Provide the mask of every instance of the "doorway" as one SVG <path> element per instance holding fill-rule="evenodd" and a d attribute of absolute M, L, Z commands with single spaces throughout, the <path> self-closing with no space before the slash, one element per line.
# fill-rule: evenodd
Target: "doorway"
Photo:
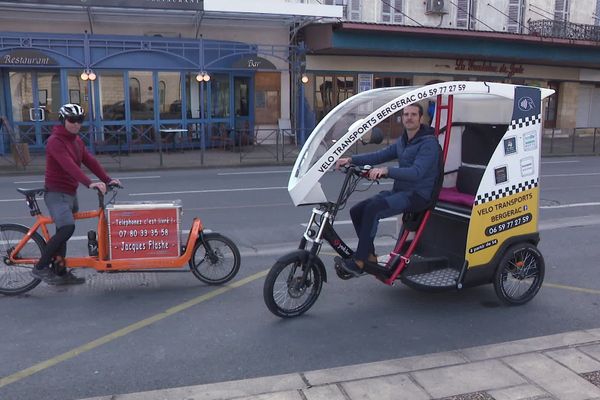
<path fill-rule="evenodd" d="M 250 93 L 251 81 L 251 77 L 247 76 L 234 76 L 234 123 L 236 134 L 236 141 L 238 146 L 242 146 L 251 144 L 253 140 L 253 133 L 250 109 L 253 105 L 251 99 Z"/>

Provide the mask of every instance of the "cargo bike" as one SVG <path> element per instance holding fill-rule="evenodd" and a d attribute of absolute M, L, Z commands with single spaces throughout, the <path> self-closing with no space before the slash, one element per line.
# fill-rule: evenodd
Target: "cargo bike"
<path fill-rule="evenodd" d="M 116 198 L 119 186 L 109 184 L 107 194 L 112 197 L 105 203 L 105 195 L 98 191 L 98 209 L 74 213 L 75 220 L 97 218 L 97 229 L 88 232 L 88 256 L 62 258 L 55 259 L 54 263 L 61 263 L 68 268 L 91 268 L 103 273 L 130 272 L 184 272 L 186 264 L 195 277 L 205 283 L 212 285 L 225 283 L 233 279 L 239 270 L 241 261 L 239 250 L 232 240 L 216 232 L 206 232 L 200 219 L 195 216 L 187 237 L 182 239 L 180 220 L 182 209 L 180 201 L 162 202 L 131 202 L 116 203 Z M 47 226 L 53 223 L 51 217 L 42 214 L 36 199 L 44 194 L 44 189 L 16 189 L 24 196 L 31 215 L 36 219 L 32 227 L 16 224 L 0 224 L 0 294 L 15 295 L 24 293 L 36 287 L 41 281 L 31 275 L 31 271 L 50 236 Z"/>
<path fill-rule="evenodd" d="M 271 268 L 264 283 L 263 296 L 268 309 L 277 316 L 287 318 L 301 315 L 314 305 L 327 278 L 327 271 L 319 254 L 323 244 L 328 243 L 339 256 L 333 269 L 341 280 L 353 277 L 341 268 L 340 261 L 353 256 L 353 251 L 335 232 L 335 219 L 365 176 L 370 167 L 349 165 L 342 169 L 346 174 L 336 199 L 329 200 L 321 185 L 321 178 L 335 166 L 337 160 L 358 142 L 377 131 L 377 125 L 408 105 L 418 103 L 435 107 L 432 123 L 439 141 L 442 161 L 432 201 L 425 207 L 402 214 L 402 226 L 395 246 L 383 262 L 366 263 L 364 271 L 390 286 L 398 280 L 412 288 L 427 291 L 457 290 L 483 284 L 492 284 L 499 299 L 507 305 L 525 304 L 536 295 L 543 282 L 545 267 L 543 256 L 538 249 L 539 187 L 542 117 L 542 101 L 554 92 L 549 89 L 488 82 L 460 81 L 439 83 L 420 87 L 400 87 L 376 89 L 357 94 L 337 106 L 318 124 L 301 150 L 289 179 L 288 190 L 294 205 L 313 205 L 313 209 L 298 249 L 280 258 Z"/>

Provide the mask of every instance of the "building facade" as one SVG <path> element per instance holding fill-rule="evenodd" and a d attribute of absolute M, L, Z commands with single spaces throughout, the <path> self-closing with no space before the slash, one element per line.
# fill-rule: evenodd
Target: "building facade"
<path fill-rule="evenodd" d="M 0 144 L 0 152 L 6 152 L 8 140 L 27 143 L 31 149 L 42 150 L 52 127 L 57 123 L 59 106 L 67 102 L 81 103 L 88 112 L 83 135 L 87 145 L 96 150 L 136 150 L 153 149 L 160 142 L 184 142 L 191 147 L 218 148 L 251 141 L 258 128 L 277 127 L 280 120 L 292 120 L 297 113 L 291 101 L 302 48 L 290 42 L 290 33 L 295 26 L 317 18 L 341 17 L 342 7 L 270 0 L 258 5 L 239 0 L 224 2 L 210 0 L 171 1 L 163 0 L 87 0 L 83 6 L 80 0 L 20 1 L 0 1 L 0 114 L 12 126 L 13 138 L 4 137 Z"/>
<path fill-rule="evenodd" d="M 419 85 L 437 81 L 460 80 L 483 80 L 548 87 L 557 91 L 545 105 L 546 128 L 567 129 L 600 127 L 600 0 L 496 0 L 491 2 L 480 0 L 430 0 L 419 2 L 404 0 L 326 0 L 326 4 L 341 4 L 344 8 L 344 19 L 337 23 L 311 24 L 302 30 L 300 36 L 307 46 L 306 70 L 311 78 L 306 88 L 306 101 L 317 122 L 339 102 L 359 91 L 371 88 L 400 85 Z M 386 130 L 393 136 L 398 130 L 398 121 L 389 119 Z"/>

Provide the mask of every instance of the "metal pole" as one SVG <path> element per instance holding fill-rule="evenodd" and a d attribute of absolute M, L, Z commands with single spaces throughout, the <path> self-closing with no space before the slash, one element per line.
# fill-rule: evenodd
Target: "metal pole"
<path fill-rule="evenodd" d="M 201 140 L 200 138 L 201 146 L 201 165 L 204 165 L 204 154 L 206 142 L 205 144 L 205 121 L 204 116 L 205 112 L 204 107 L 204 83 L 200 82 L 200 109 L 201 127 L 202 125 L 201 134 Z"/>
<path fill-rule="evenodd" d="M 305 94 L 304 84 L 300 82 L 300 106 L 299 104 L 300 110 L 300 121 L 301 145 L 303 146 L 306 140 L 305 133 L 305 104 L 304 100 Z"/>

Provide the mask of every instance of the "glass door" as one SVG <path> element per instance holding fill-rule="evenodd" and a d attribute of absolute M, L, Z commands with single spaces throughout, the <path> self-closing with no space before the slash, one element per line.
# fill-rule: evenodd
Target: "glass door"
<path fill-rule="evenodd" d="M 250 90 L 251 78 L 246 76 L 234 76 L 234 108 L 235 112 L 234 119 L 234 123 L 236 135 L 236 143 L 237 147 L 251 144 L 253 140 L 253 132 L 250 115 Z"/>
<path fill-rule="evenodd" d="M 60 90 L 60 78 L 59 71 L 9 71 L 9 82 L 12 106 L 12 115 L 15 127 L 16 140 L 23 142 L 35 147 L 42 147 L 49 137 L 52 127 L 58 120 L 58 111 L 61 99 Z"/>

